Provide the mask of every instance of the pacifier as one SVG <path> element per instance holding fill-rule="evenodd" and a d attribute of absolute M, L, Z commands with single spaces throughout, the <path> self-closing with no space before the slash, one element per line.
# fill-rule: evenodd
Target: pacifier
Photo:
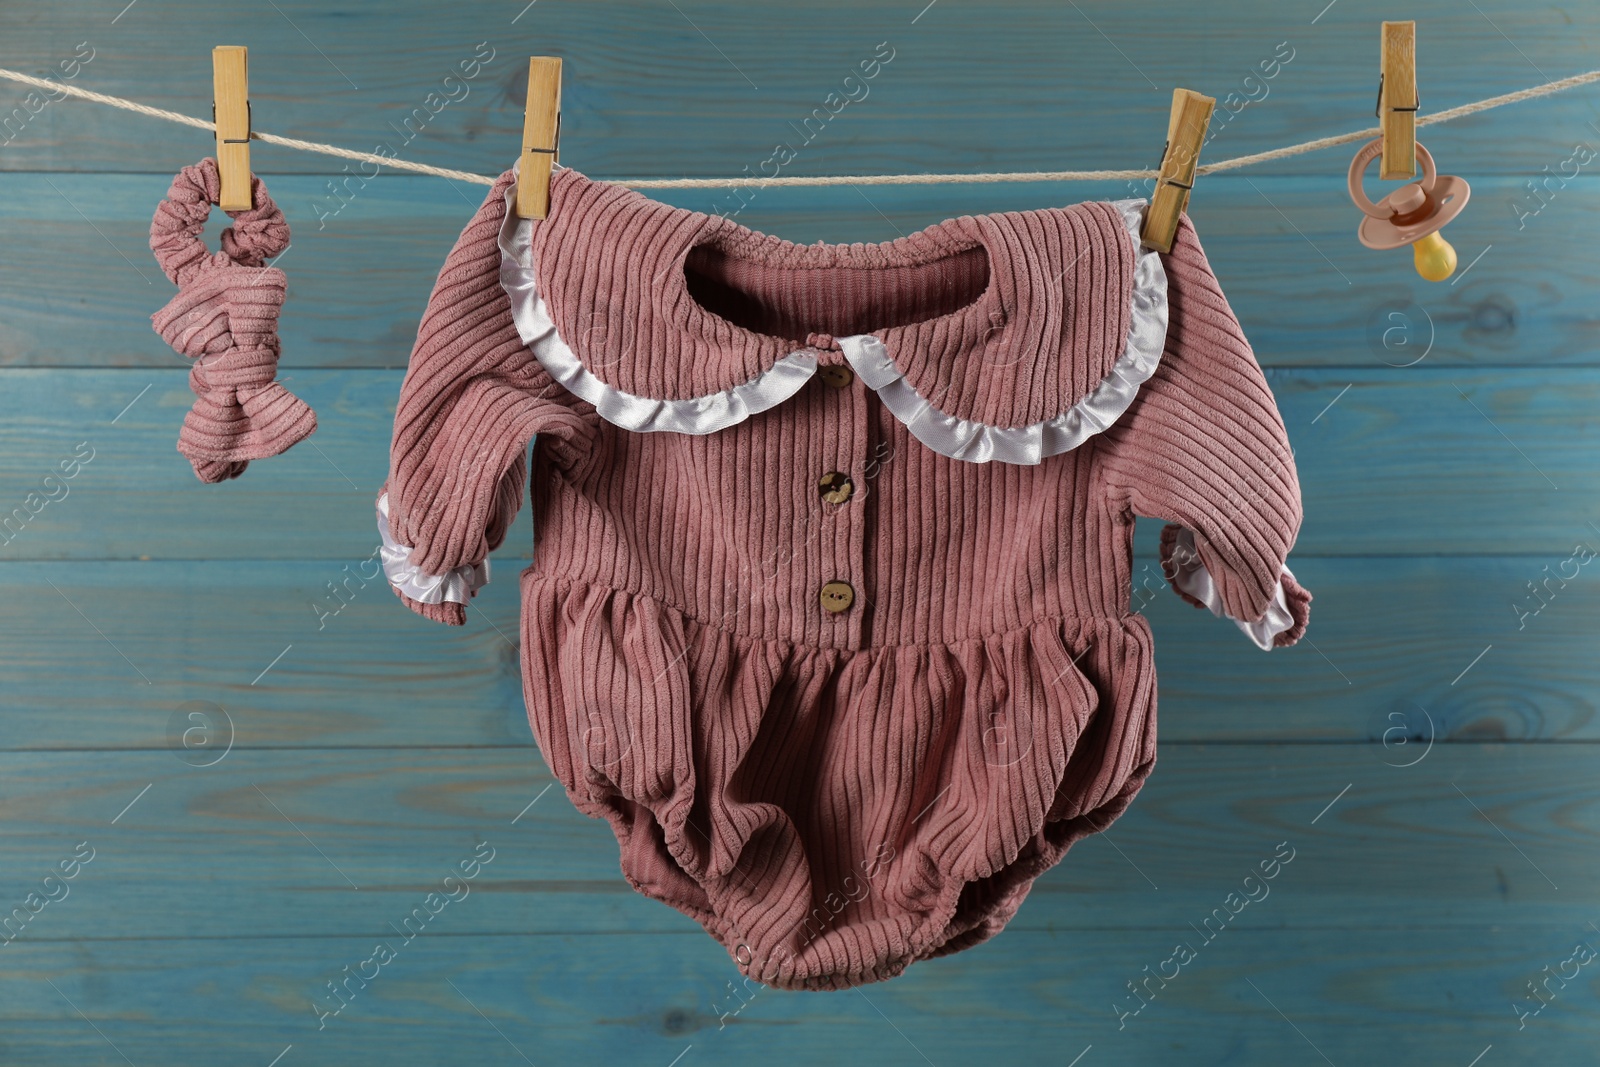
<path fill-rule="evenodd" d="M 1465 208 L 1471 191 L 1467 181 L 1457 176 L 1437 175 L 1432 155 L 1418 142 L 1415 149 L 1423 170 L 1422 178 L 1397 188 L 1376 205 L 1365 195 L 1362 183 L 1366 168 L 1382 151 L 1381 137 L 1365 145 L 1354 157 L 1348 173 L 1348 191 L 1353 202 L 1366 216 L 1358 227 L 1358 239 L 1369 248 L 1384 250 L 1412 244 L 1416 271 L 1427 281 L 1442 281 L 1452 276 L 1457 264 L 1456 250 L 1437 232 Z"/>

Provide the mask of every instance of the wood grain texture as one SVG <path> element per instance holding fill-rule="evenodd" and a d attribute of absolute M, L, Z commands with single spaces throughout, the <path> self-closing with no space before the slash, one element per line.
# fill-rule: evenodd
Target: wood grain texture
<path fill-rule="evenodd" d="M 181 368 L 164 372 L 3 370 L 0 379 L 0 523 L 16 511 L 0 559 L 329 559 L 343 562 L 365 558 L 375 543 L 373 501 L 387 473 L 388 445 L 402 371 L 285 370 L 281 379 L 319 413 L 318 433 L 281 456 L 256 463 L 240 478 L 218 485 L 200 484 L 175 448 L 178 427 L 193 398 Z M 1430 367 L 1426 361 L 1413 367 L 1273 369 L 1268 372 L 1295 454 L 1307 516 L 1294 554 L 1304 556 L 1535 554 L 1559 563 L 1579 540 L 1599 536 L 1581 502 L 1600 494 L 1600 472 L 1592 460 L 1600 441 L 1600 368 L 1484 369 Z M 26 512 L 30 493 L 46 493 L 43 479 L 82 447 L 94 453 L 60 499 Z M 525 523 L 508 537 L 507 550 L 525 553 L 532 542 Z"/>
<path fill-rule="evenodd" d="M 524 218 L 545 219 L 548 213 L 550 176 L 557 158 L 561 99 L 561 59 L 554 57 L 535 57 L 529 58 L 528 85 L 515 206 L 516 215 Z"/>
<path fill-rule="evenodd" d="M 1416 123 L 1419 98 L 1417 89 L 1418 73 L 1416 54 L 1416 23 L 1412 21 L 1387 21 L 1382 23 L 1380 40 L 1381 74 L 1378 113 L 1382 142 L 1380 178 L 1410 181 L 1416 173 Z"/>
<path fill-rule="evenodd" d="M 415 0 L 385 5 L 377 48 L 372 10 L 362 3 L 294 0 L 240 9 L 145 0 L 113 23 L 124 1 L 88 5 L 10 4 L 0 11 L 0 65 L 46 74 L 84 40 L 95 52 L 76 79 L 91 88 L 205 118 L 211 101 L 206 57 L 217 41 L 248 42 L 258 128 L 363 150 L 388 143 L 410 159 L 483 172 L 504 168 L 519 146 L 529 54 L 566 56 L 563 160 L 597 176 L 731 175 L 756 166 L 814 110 L 886 40 L 895 58 L 795 163 L 794 173 L 1155 167 L 1175 85 L 1218 98 L 1210 160 L 1375 126 L 1376 28 L 1385 12 L 1338 4 L 1324 15 L 1268 0 L 1236 0 L 1223 8 L 1164 0 L 1149 2 L 1022 0 L 991 4 L 898 5 L 818 0 L 780 6 L 709 0 L 674 6 L 641 0 L 465 12 Z M 1434 1 L 1411 9 L 1427 47 L 1420 91 L 1425 114 L 1593 68 L 1600 11 L 1590 5 L 1529 5 L 1501 0 L 1460 7 Z M 0 168 L 16 170 L 127 170 L 168 175 L 210 149 L 206 134 L 77 101 L 50 103 L 0 155 Z M 1525 174 L 1565 157 L 1595 114 L 1581 91 L 1465 121 L 1423 138 L 1441 159 L 1471 158 L 1474 173 Z M 342 174 L 343 161 L 257 144 L 256 165 L 266 173 Z M 1324 155 L 1283 161 L 1253 173 L 1327 174 L 1344 166 Z M 443 83 L 482 43 L 488 61 L 463 89 Z M 22 107 L 26 88 L 6 82 L 6 107 Z M 408 141 L 404 122 L 420 108 L 429 114 Z"/>
<path fill-rule="evenodd" d="M 233 751 L 209 767 L 190 766 L 171 752 L 124 753 L 110 763 L 98 753 L 1 754 L 3 841 L 21 894 L 84 840 L 96 851 L 67 896 L 36 915 L 12 944 L 122 938 L 217 939 L 380 931 L 484 840 L 495 852 L 461 909 L 456 933 L 583 933 L 598 940 L 627 931 L 697 929 L 692 920 L 634 893 L 620 879 L 612 831 L 572 807 L 535 752 L 495 749 L 416 751 L 333 749 L 314 751 Z M 1589 775 L 1594 745 L 1440 745 L 1424 756 L 1368 745 L 1168 744 L 1138 801 L 1104 837 L 1083 840 L 1035 886 L 1008 930 L 1134 930 L 1200 920 L 1285 840 L 1294 856 L 1250 920 L 1258 927 L 1384 930 L 1571 924 L 1575 929 L 1593 917 L 1600 838 L 1600 785 Z"/>
<path fill-rule="evenodd" d="M 119 775 L 78 756 L 37 762 L 24 780 L 6 773 L 5 814 L 30 817 L 49 832 L 24 844 L 29 871 L 86 839 L 97 849 L 70 893 L 2 951 L 0 1021 L 11 1062 L 110 1062 L 108 1039 L 136 1062 L 261 1062 L 292 1043 L 301 1062 L 360 1062 L 359 1048 L 380 1048 L 399 1062 L 455 1062 L 470 1053 L 517 1063 L 480 1011 L 534 1062 L 668 1062 L 693 1042 L 694 1056 L 735 1063 L 780 1036 L 783 1058 L 805 1063 L 844 1048 L 865 1062 L 957 1064 L 1004 1048 L 1006 1063 L 1058 1064 L 1092 1042 L 1099 1062 L 1317 1062 L 1308 1041 L 1337 1064 L 1466 1062 L 1491 1042 L 1508 1062 L 1572 1062 L 1598 1038 L 1591 979 L 1575 982 L 1519 1031 L 1513 1005 L 1545 965 L 1558 966 L 1590 932 L 1600 796 L 1577 747 L 1478 747 L 1402 770 L 1374 764 L 1370 747 L 1214 747 L 1168 751 L 1141 799 L 1108 836 L 1084 841 L 1030 893 L 1013 925 L 993 940 L 861 994 L 810 995 L 744 988 L 721 948 L 668 908 L 584 886 L 613 860 L 607 832 L 548 795 L 516 828 L 506 824 L 532 786 L 497 753 L 404 760 L 258 757 L 194 774 L 159 755 L 131 758 Z M 320 1031 L 313 998 L 384 939 L 448 865 L 477 840 L 495 848 L 474 892 L 446 909 Z M 1281 843 L 1292 860 L 1210 938 L 1199 927 Z M 1198 956 L 1119 1030 L 1118 1013 L 1139 1004 L 1125 988 L 1168 957 L 1184 941 Z M 256 782 L 362 889 L 350 889 L 246 782 Z M 156 784 L 115 828 L 105 822 L 146 780 Z"/>
<path fill-rule="evenodd" d="M 214 110 L 217 129 L 215 154 L 220 178 L 218 205 L 223 211 L 248 210 L 253 206 L 251 180 L 250 153 L 251 116 L 248 93 L 247 50 L 244 46 L 217 46 L 213 51 L 214 91 Z"/>
<path fill-rule="evenodd" d="M 147 250 L 149 219 L 175 171 L 214 150 L 206 133 L 0 83 L 0 516 L 28 513 L 0 550 L 0 916 L 85 840 L 96 858 L 0 952 L 0 1064 L 88 1064 L 799 1063 L 1110 1065 L 1588 1063 L 1600 1034 L 1592 967 L 1526 1021 L 1527 986 L 1600 937 L 1600 793 L 1595 784 L 1600 583 L 1583 553 L 1600 544 L 1595 412 L 1600 409 L 1600 188 L 1580 149 L 1600 144 L 1592 87 L 1419 131 L 1441 170 L 1472 182 L 1472 204 L 1446 231 L 1461 260 L 1450 283 L 1420 282 L 1407 255 L 1360 247 L 1343 175 L 1355 145 L 1201 179 L 1189 214 L 1276 394 L 1296 454 L 1307 516 L 1290 566 L 1316 597 L 1306 642 L 1263 654 L 1227 623 L 1179 603 L 1155 569 L 1155 522 L 1138 524 L 1134 599 L 1157 635 L 1161 750 L 1155 774 L 1127 815 L 1039 880 L 1008 929 L 991 942 L 854 994 L 752 993 L 698 924 L 627 887 L 609 828 L 573 810 L 533 745 L 520 692 L 516 581 L 533 532 L 524 508 L 464 629 L 425 623 L 363 573 L 400 380 L 438 266 L 485 190 L 255 143 L 251 160 L 292 224 L 281 377 L 319 412 L 318 434 L 229 484 L 201 486 L 173 447 L 190 394 L 185 367 L 148 326 L 172 291 Z M 780 141 L 800 149 L 785 175 L 1157 166 L 1173 86 L 1216 97 L 1204 162 L 1375 125 L 1375 29 L 1386 15 L 1418 20 L 1422 115 L 1595 67 L 1600 7 L 1426 1 L 1401 13 L 1337 4 L 1010 1 L 1004 4 L 654 3 L 460 5 L 89 0 L 0 5 L 0 64 L 208 118 L 213 45 L 247 43 L 257 128 L 494 175 L 516 158 L 531 52 L 564 57 L 562 161 L 593 177 L 757 174 Z M 738 222 L 800 242 L 885 241 L 954 216 L 1150 194 L 1148 182 L 760 190 Z M 313 997 L 363 958 L 478 841 L 498 850 L 477 884 L 320 1030 Z M 1154 972 L 1283 840 L 1296 859 L 1139 1013 L 1127 984 Z M 652 193 L 694 211 L 732 210 L 725 193 Z M 830 93 L 850 101 L 811 135 Z M 44 482 L 76 455 L 76 476 Z"/>
<path fill-rule="evenodd" d="M 292 1044 L 282 1064 L 423 1063 L 670 1063 L 839 1062 L 914 1067 L 993 1061 L 1037 1067 L 1058 1067 L 1093 1046 L 1081 1064 L 1313 1064 L 1390 1064 L 1469 1063 L 1489 1045 L 1511 1063 L 1583 1063 L 1599 1038 L 1591 986 L 1573 983 L 1519 1032 L 1513 1005 L 1526 980 L 1569 957 L 1575 942 L 1594 933 L 1568 923 L 1537 927 L 1360 932 L 1324 927 L 1256 931 L 1247 910 L 1120 1031 L 1117 1010 L 1136 1002 L 1124 984 L 1154 972 L 1180 940 L 1199 940 L 1184 919 L 1151 929 L 1041 932 L 1000 939 L 960 957 L 933 961 L 879 989 L 824 996 L 745 987 L 728 959 L 697 933 L 636 933 L 617 937 L 423 934 L 319 1031 L 311 997 L 371 953 L 384 928 L 341 938 L 278 937 L 197 942 L 138 941 L 15 946 L 3 983 L 3 1053 L 17 1063 L 123 1064 L 112 1042 L 136 1064 L 268 1063 Z"/>
<path fill-rule="evenodd" d="M 1587 172 L 1536 197 L 1523 179 L 1481 177 L 1431 138 L 1442 171 L 1470 175 L 1474 199 L 1445 233 L 1461 255 L 1454 280 L 1434 285 L 1416 277 L 1408 249 L 1380 253 L 1360 246 L 1343 174 L 1349 155 L 1324 161 L 1330 173 L 1317 178 L 1263 178 L 1247 173 L 1205 176 L 1189 208 L 1202 244 L 1263 366 L 1399 367 L 1428 352 L 1422 366 L 1600 364 L 1600 313 L 1590 295 L 1600 280 L 1600 247 L 1588 237 L 1600 226 L 1600 185 Z M 171 175 L 8 174 L 0 171 L 0 265 L 8 284 L 0 290 L 0 366 L 179 368 L 183 363 L 149 327 L 149 317 L 173 292 L 147 248 L 150 217 Z M 281 260 L 290 286 L 280 323 L 283 367 L 405 367 L 428 293 L 455 238 L 485 195 L 483 189 L 430 178 L 387 174 L 329 193 L 328 179 L 268 173 L 264 182 L 290 222 L 294 244 Z M 1075 183 L 1067 185 L 756 190 L 736 221 L 796 241 L 887 241 L 955 215 L 1026 209 L 1098 198 L 1148 197 L 1148 184 Z M 729 200 L 711 191 L 687 190 L 653 195 L 696 211 L 728 210 Z M 1567 159 L 1569 151 L 1528 165 L 1529 176 Z M 218 211 L 206 232 L 212 248 L 225 220 Z M 514 160 L 514 143 L 493 165 L 497 174 Z"/>
<path fill-rule="evenodd" d="M 10 592 L 0 611 L 0 685 L 9 715 L 0 750 L 149 750 L 167 747 L 170 720 L 192 700 L 225 709 L 239 749 L 532 745 L 520 687 L 516 574 L 525 561 L 510 552 L 492 558 L 493 580 L 479 593 L 465 628 L 446 628 L 410 614 L 379 583 L 359 580 L 376 539 L 340 560 L 0 563 L 0 587 Z M 1545 557 L 1296 557 L 1294 572 L 1315 593 L 1310 643 L 1263 654 L 1228 623 L 1181 603 L 1161 578 L 1152 529 L 1139 547 L 1133 603 L 1154 627 L 1160 676 L 1160 737 L 1170 742 L 1369 742 L 1397 763 L 1412 758 L 1432 738 L 1442 742 L 1600 740 L 1600 662 L 1575 652 L 1600 608 L 1600 562 L 1562 567 L 1570 551 Z M 1526 587 L 1554 576 L 1540 601 Z"/>
<path fill-rule="evenodd" d="M 1174 90 L 1172 107 L 1160 172 L 1150 196 L 1141 234 L 1141 246 L 1165 253 L 1169 252 L 1178 227 L 1179 217 L 1187 208 L 1199 159 L 1216 99 L 1190 90 L 1180 88 Z"/>

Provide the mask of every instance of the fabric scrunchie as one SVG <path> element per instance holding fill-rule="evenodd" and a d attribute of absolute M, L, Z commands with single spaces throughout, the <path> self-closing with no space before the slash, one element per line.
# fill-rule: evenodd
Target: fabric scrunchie
<path fill-rule="evenodd" d="M 188 379 L 197 398 L 185 418 L 177 444 L 203 482 L 218 482 L 241 475 L 250 461 L 280 454 L 316 430 L 316 417 L 308 405 L 274 380 L 280 351 L 277 323 L 286 292 L 286 277 L 279 268 L 263 266 L 266 259 L 282 252 L 290 242 L 289 225 L 259 179 L 251 176 L 252 209 L 226 212 L 234 222 L 221 233 L 221 252 L 209 252 L 201 237 L 212 207 L 219 201 L 221 182 L 215 159 L 207 158 L 178 172 L 153 218 L 149 244 L 164 273 L 180 288 L 176 296 L 151 318 L 154 330 L 180 354 L 194 361 Z"/>

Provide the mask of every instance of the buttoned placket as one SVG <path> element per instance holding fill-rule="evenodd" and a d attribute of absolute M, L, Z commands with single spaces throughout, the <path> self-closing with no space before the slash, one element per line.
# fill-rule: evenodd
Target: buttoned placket
<path fill-rule="evenodd" d="M 860 648 L 870 605 L 865 595 L 865 542 L 866 516 L 864 483 L 870 446 L 872 392 L 848 366 L 837 341 L 827 335 L 813 335 L 809 340 L 819 359 L 813 386 L 822 392 L 826 426 L 822 447 L 815 452 L 814 466 L 795 473 L 809 482 L 808 498 L 821 532 L 821 571 L 814 576 L 815 606 L 827 646 Z"/>

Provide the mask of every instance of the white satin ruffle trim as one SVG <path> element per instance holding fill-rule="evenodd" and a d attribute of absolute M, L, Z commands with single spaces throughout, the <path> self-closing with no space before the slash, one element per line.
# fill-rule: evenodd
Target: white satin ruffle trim
<path fill-rule="evenodd" d="M 949 415 L 918 394 L 905 379 L 880 340 L 872 334 L 838 338 L 841 348 L 854 370 L 913 435 L 930 448 L 950 458 L 972 462 L 1000 461 L 1026 465 L 1038 464 L 1043 458 L 1072 450 L 1093 435 L 1112 425 L 1129 407 L 1140 386 L 1155 373 L 1164 347 L 1168 321 L 1167 281 L 1159 253 L 1141 248 L 1140 239 L 1143 199 L 1113 201 L 1121 213 L 1137 256 L 1131 299 L 1131 320 L 1123 351 L 1108 374 L 1091 393 L 1057 416 L 1019 427 L 1001 428 Z"/>
<path fill-rule="evenodd" d="M 1287 603 L 1283 582 L 1280 576 L 1266 610 L 1260 619 L 1253 621 L 1240 620 L 1227 616 L 1213 577 L 1200 560 L 1192 531 L 1179 526 L 1176 538 L 1176 546 L 1169 560 L 1174 572 L 1171 576 L 1172 585 L 1204 604 L 1215 616 L 1229 618 L 1258 648 L 1271 651 L 1277 635 L 1293 628 L 1294 620 Z M 1286 564 L 1281 567 L 1282 573 L 1294 579 Z"/>
<path fill-rule="evenodd" d="M 1053 418 L 1018 427 L 1002 428 L 949 415 L 915 392 L 875 335 L 867 334 L 837 338 L 844 357 L 899 421 L 928 448 L 951 458 L 971 462 L 999 461 L 1032 465 L 1046 457 L 1071 450 L 1112 424 L 1129 408 L 1140 386 L 1154 374 L 1164 347 L 1168 321 L 1167 280 L 1159 253 L 1143 249 L 1139 241 L 1144 199 L 1113 201 L 1121 214 L 1137 257 L 1131 296 L 1131 320 L 1123 351 L 1108 374 L 1089 395 Z M 519 218 L 514 209 L 515 182 L 504 191 L 507 206 L 498 241 L 501 254 L 500 281 L 509 298 L 518 334 L 549 374 L 569 391 L 592 404 L 602 419 L 635 432 L 670 431 L 703 435 L 734 425 L 793 396 L 817 370 L 817 355 L 809 349 L 790 353 L 747 381 L 712 394 L 676 400 L 659 399 L 628 393 L 598 379 L 560 336 L 540 291 L 531 259 L 531 220 Z"/>
<path fill-rule="evenodd" d="M 412 600 L 428 604 L 436 604 L 447 601 L 466 605 L 476 591 L 488 583 L 490 575 L 489 559 L 475 564 L 464 564 L 440 575 L 424 572 L 410 562 L 412 547 L 401 545 L 394 540 L 389 523 L 388 493 L 384 492 L 377 499 L 377 524 L 382 540 L 380 551 L 383 569 L 390 584 Z"/>
<path fill-rule="evenodd" d="M 518 333 L 547 372 L 570 392 L 593 405 L 602 419 L 629 430 L 640 432 L 665 431 L 704 435 L 738 423 L 755 413 L 774 407 L 799 391 L 818 367 L 815 353 L 805 349 L 778 359 L 772 367 L 729 389 L 698 397 L 670 400 L 635 395 L 606 384 L 588 370 L 559 334 L 539 290 L 531 260 L 531 220 L 519 218 L 514 209 L 516 187 L 514 182 L 506 188 L 507 209 L 498 240 L 501 256 L 500 280 L 511 301 L 513 317 Z"/>

